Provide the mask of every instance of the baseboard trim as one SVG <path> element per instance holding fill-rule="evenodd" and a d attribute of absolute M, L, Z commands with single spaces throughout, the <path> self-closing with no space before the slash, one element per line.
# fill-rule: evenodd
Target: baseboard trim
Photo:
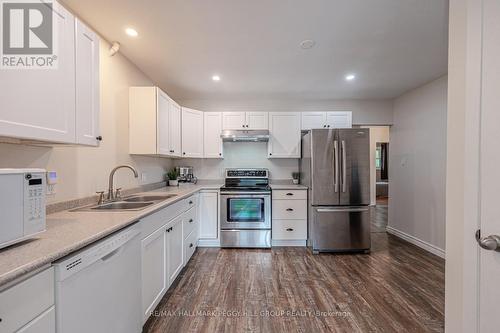
<path fill-rule="evenodd" d="M 445 257 L 445 250 L 442 249 L 425 241 L 394 228 L 390 226 L 386 227 L 387 232 L 393 235 L 409 242 L 431 253 L 444 259 Z"/>
<path fill-rule="evenodd" d="M 284 246 L 293 247 L 305 247 L 306 245 L 306 240 L 272 240 L 272 245 L 273 247 L 277 246 L 280 247 L 278 246 L 286 247 Z"/>
<path fill-rule="evenodd" d="M 220 247 L 220 240 L 218 239 L 199 239 L 198 242 L 198 247 Z"/>

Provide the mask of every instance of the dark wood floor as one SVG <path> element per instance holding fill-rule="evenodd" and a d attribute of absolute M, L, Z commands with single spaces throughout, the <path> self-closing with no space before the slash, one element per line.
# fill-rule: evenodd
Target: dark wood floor
<path fill-rule="evenodd" d="M 383 212 L 378 222 L 374 219 L 374 232 L 372 236 L 372 252 L 368 255 L 334 255 L 330 254 L 312 255 L 309 250 L 302 248 L 276 248 L 265 250 L 199 248 L 176 282 L 161 302 L 145 326 L 144 332 L 385 332 L 442 332 L 444 328 L 444 261 L 439 258 L 382 231 Z"/>

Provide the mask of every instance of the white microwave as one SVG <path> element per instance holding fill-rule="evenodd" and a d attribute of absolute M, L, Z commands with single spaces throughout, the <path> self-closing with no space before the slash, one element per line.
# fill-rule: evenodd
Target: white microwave
<path fill-rule="evenodd" d="M 45 231 L 46 225 L 46 200 L 45 196 L 46 192 L 46 171 L 42 169 L 0 169 L 0 249 L 5 247 L 30 238 L 39 233 Z"/>

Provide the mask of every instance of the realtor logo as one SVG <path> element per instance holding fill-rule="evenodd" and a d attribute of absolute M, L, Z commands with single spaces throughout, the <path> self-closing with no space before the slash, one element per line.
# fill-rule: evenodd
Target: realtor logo
<path fill-rule="evenodd" d="M 57 63 L 57 57 L 54 53 L 54 45 L 53 4 L 50 2 L 44 2 L 33 0 L 29 1 L 1 0 L 2 34 L 2 55 L 1 68 L 6 69 L 10 68 L 19 69 L 55 68 Z"/>

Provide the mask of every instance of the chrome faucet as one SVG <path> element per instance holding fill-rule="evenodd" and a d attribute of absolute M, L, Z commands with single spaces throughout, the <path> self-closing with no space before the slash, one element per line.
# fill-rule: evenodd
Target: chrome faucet
<path fill-rule="evenodd" d="M 138 173 L 136 169 L 130 165 L 121 165 L 116 167 L 110 172 L 109 181 L 109 185 L 107 197 L 107 200 L 110 201 L 114 200 L 117 196 L 114 192 L 114 175 L 117 170 L 121 168 L 127 168 L 131 170 L 134 174 L 134 178 L 138 178 Z M 119 196 L 119 192 L 117 189 L 117 193 Z"/>

